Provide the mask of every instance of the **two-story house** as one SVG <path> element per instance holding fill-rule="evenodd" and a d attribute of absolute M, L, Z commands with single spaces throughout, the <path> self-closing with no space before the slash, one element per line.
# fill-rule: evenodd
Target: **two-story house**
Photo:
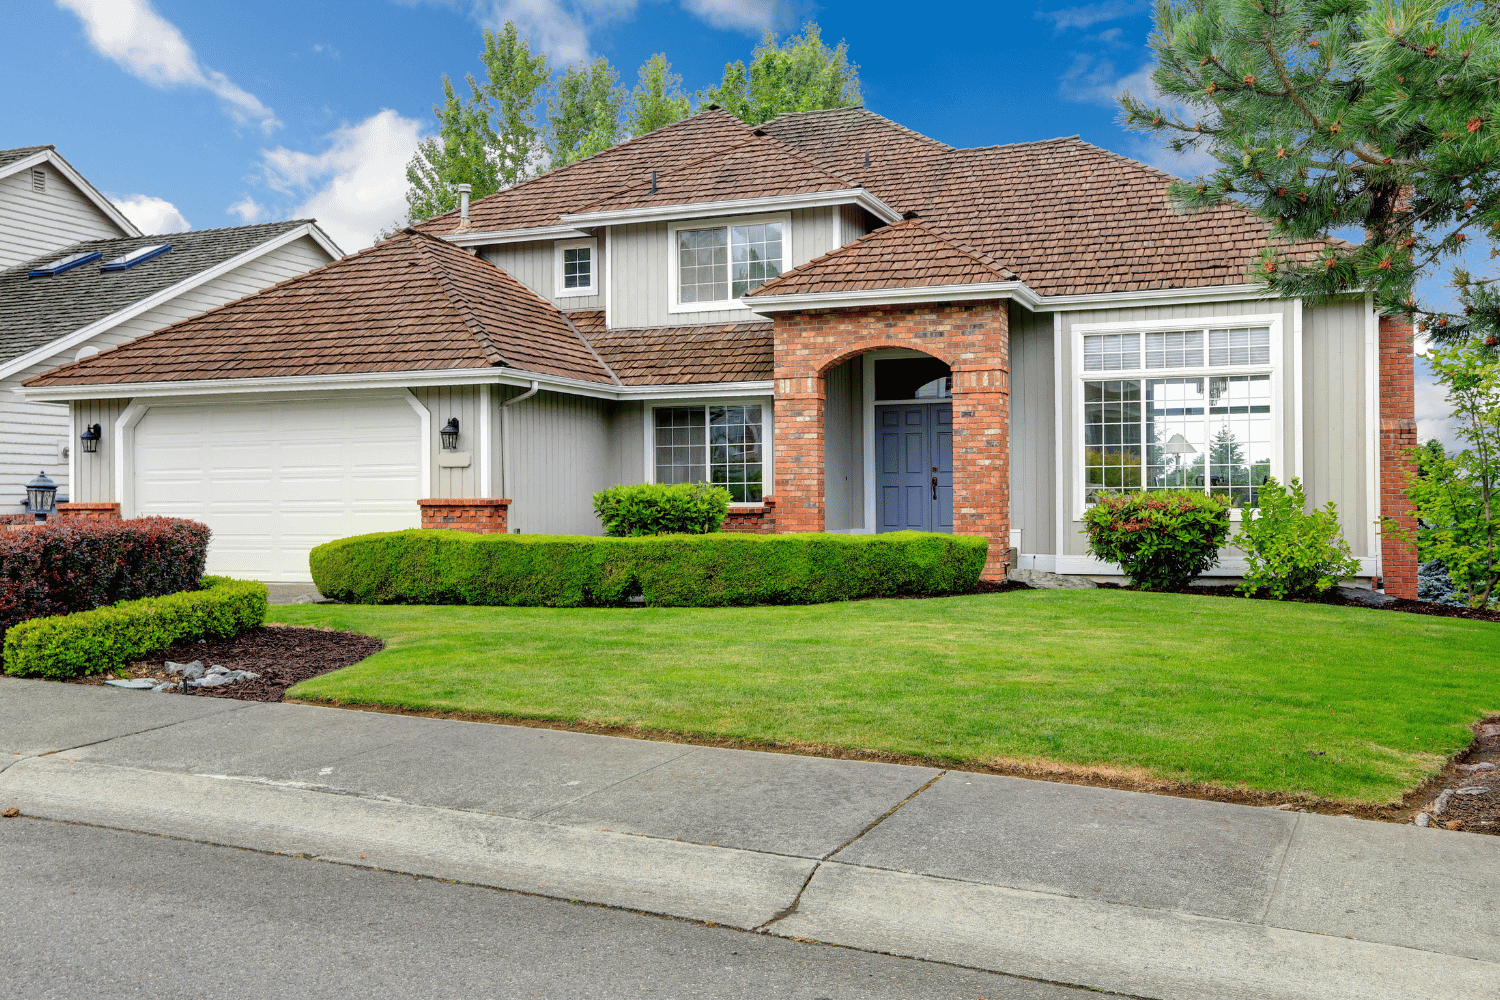
<path fill-rule="evenodd" d="M 43 471 L 58 485 L 59 497 L 70 497 L 78 455 L 66 406 L 24 399 L 16 391 L 25 380 L 65 363 L 88 356 L 297 275 L 343 255 L 314 222 L 303 220 L 154 236 L 143 234 L 50 145 L 0 151 L 0 513 L 20 512 L 25 502 L 25 484 Z"/>
<path fill-rule="evenodd" d="M 1409 330 L 1381 320 L 1360 292 L 1318 303 L 1268 298 L 1249 276 L 1265 226 L 1233 205 L 1186 217 L 1166 205 L 1167 174 L 1072 138 L 976 149 L 953 149 L 860 108 L 787 115 L 752 129 L 716 108 L 481 200 L 335 264 L 133 342 L 30 379 L 27 397 L 71 402 L 75 435 L 97 423 L 105 434 L 80 483 L 80 498 L 135 513 L 200 517 L 215 528 L 212 569 L 270 580 L 307 580 L 307 548 L 331 537 L 424 524 L 596 535 L 591 493 L 618 482 L 713 481 L 732 492 L 731 530 L 873 532 L 911 528 L 981 534 L 991 539 L 990 578 L 1012 565 L 1070 573 L 1118 572 L 1087 557 L 1079 520 L 1097 492 L 1181 487 L 1223 494 L 1250 508 L 1265 477 L 1302 477 L 1317 504 L 1332 498 L 1364 573 L 1398 593 L 1416 586 L 1412 554 L 1380 536 L 1378 517 L 1397 510 L 1401 447 L 1413 440 Z M 1230 551 L 1219 572 L 1234 575 L 1241 566 Z"/>

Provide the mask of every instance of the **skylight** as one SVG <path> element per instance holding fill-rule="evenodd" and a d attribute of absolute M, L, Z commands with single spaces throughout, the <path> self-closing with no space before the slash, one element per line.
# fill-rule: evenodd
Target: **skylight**
<path fill-rule="evenodd" d="M 57 260 L 43 266 L 28 271 L 28 277 L 42 277 L 53 276 L 102 258 L 102 253 L 97 251 L 76 253 Z"/>
<path fill-rule="evenodd" d="M 157 244 L 138 248 L 111 260 L 101 265 L 101 271 L 119 271 L 124 270 L 163 254 L 171 250 L 170 244 Z"/>

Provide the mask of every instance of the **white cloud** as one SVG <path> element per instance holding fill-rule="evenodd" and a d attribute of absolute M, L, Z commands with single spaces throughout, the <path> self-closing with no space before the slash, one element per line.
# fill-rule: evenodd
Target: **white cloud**
<path fill-rule="evenodd" d="M 303 197 L 294 214 L 298 217 L 313 217 L 346 251 L 370 246 L 376 233 L 396 218 L 406 218 L 406 169 L 421 137 L 422 123 L 386 108 L 356 124 L 343 126 L 326 136 L 327 149 L 318 154 L 280 147 L 262 152 L 261 170 L 265 183 L 275 191 Z"/>
<path fill-rule="evenodd" d="M 725 30 L 740 30 L 758 33 L 774 28 L 786 20 L 786 5 L 778 0 L 683 0 L 682 5 L 686 10 L 713 27 Z"/>
<path fill-rule="evenodd" d="M 160 198 L 139 193 L 125 198 L 110 198 L 111 202 L 145 234 L 163 234 L 188 231 L 193 227 L 173 204 Z"/>
<path fill-rule="evenodd" d="M 239 201 L 229 206 L 226 210 L 229 214 L 237 216 L 243 224 L 251 224 L 263 218 L 266 213 L 265 207 L 256 202 L 251 196 L 247 195 Z"/>
<path fill-rule="evenodd" d="M 1127 91 L 1147 102 L 1159 100 L 1159 94 L 1151 77 L 1155 65 L 1149 62 L 1123 77 L 1119 76 L 1112 60 L 1079 53 L 1059 80 L 1059 95 L 1067 100 L 1117 108 L 1119 95 Z M 1206 150 L 1201 149 L 1180 154 L 1148 138 L 1132 135 L 1125 146 L 1127 155 L 1178 177 L 1190 178 L 1213 170 L 1218 164 Z"/>
<path fill-rule="evenodd" d="M 589 34 L 592 27 L 612 21 L 626 20 L 635 15 L 640 0 L 583 0 L 576 2 L 561 0 L 475 0 L 471 5 L 472 16 L 483 27 L 499 31 L 507 21 L 514 22 L 519 33 L 530 42 L 533 50 L 545 52 L 554 66 L 571 64 L 591 57 Z"/>
<path fill-rule="evenodd" d="M 197 87 L 212 92 L 224 102 L 226 111 L 238 124 L 256 124 L 267 134 L 281 125 L 272 111 L 257 98 L 234 83 L 225 74 L 202 66 L 179 30 L 155 11 L 147 0 L 56 0 L 58 5 L 73 12 L 82 20 L 89 41 L 100 54 L 113 60 L 129 73 L 155 87 L 163 89 L 179 86 Z"/>
<path fill-rule="evenodd" d="M 1143 13 L 1149 9 L 1149 4 L 1143 0 L 1105 0 L 1105 2 L 1083 5 L 1055 11 L 1037 11 L 1034 16 L 1038 19 L 1051 21 L 1055 29 L 1059 31 L 1070 28 L 1086 28 L 1095 24 Z"/>

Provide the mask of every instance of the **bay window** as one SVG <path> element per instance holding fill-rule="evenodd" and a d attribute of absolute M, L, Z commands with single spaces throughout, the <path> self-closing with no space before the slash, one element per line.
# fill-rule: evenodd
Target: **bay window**
<path fill-rule="evenodd" d="M 734 503 L 756 503 L 763 498 L 764 438 L 764 418 L 770 409 L 759 404 L 655 406 L 652 433 L 654 476 L 657 483 L 681 483 L 704 482 L 727 489 Z"/>

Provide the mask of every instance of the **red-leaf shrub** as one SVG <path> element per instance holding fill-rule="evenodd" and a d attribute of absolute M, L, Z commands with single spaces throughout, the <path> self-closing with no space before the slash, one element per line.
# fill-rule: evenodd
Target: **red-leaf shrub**
<path fill-rule="evenodd" d="M 159 596 L 197 588 L 203 573 L 210 528 L 198 522 L 167 518 L 144 518 L 128 520 L 96 519 L 60 519 L 41 526 L 16 530 L 0 527 L 0 635 L 21 620 L 90 610 L 120 601 Z"/>

